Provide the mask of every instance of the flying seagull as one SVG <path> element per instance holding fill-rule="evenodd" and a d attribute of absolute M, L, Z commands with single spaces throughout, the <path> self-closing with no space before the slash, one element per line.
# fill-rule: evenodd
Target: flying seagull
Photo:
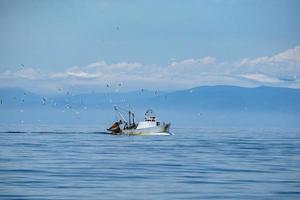
<path fill-rule="evenodd" d="M 42 99 L 42 104 L 45 105 L 46 103 L 46 98 L 44 96 Z"/>

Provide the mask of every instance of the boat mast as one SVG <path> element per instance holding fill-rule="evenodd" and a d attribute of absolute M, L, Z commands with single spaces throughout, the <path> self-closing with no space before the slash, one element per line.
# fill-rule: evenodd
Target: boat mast
<path fill-rule="evenodd" d="M 114 108 L 117 113 L 123 122 L 127 122 L 124 116 L 128 115 L 128 124 L 129 126 L 132 125 L 131 121 L 132 121 L 134 125 L 135 121 L 134 116 L 134 113 L 129 110 L 127 110 L 118 106 L 114 106 Z M 124 115 L 123 117 L 122 112 Z"/>
<path fill-rule="evenodd" d="M 129 116 L 129 127 L 131 124 L 131 111 L 128 112 Z"/>
<path fill-rule="evenodd" d="M 132 112 L 133 124 L 135 124 L 134 112 L 133 114 Z"/>

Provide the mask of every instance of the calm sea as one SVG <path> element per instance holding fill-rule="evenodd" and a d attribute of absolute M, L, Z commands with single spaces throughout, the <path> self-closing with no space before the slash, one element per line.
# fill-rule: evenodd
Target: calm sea
<path fill-rule="evenodd" d="M 268 199 L 300 199 L 300 129 L 215 129 L 193 128 L 188 129 L 178 128 L 171 130 L 176 135 L 168 136 L 113 136 L 100 132 L 105 128 L 89 127 L 40 127 L 31 126 L 21 129 L 10 127 L 1 127 L 0 140 L 0 199 L 125 199 Z"/>

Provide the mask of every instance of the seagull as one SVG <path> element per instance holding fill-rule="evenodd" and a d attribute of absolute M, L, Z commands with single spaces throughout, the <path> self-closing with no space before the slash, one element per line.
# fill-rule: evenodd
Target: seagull
<path fill-rule="evenodd" d="M 44 96 L 42 99 L 42 104 L 45 105 L 46 103 L 46 98 Z"/>
<path fill-rule="evenodd" d="M 71 106 L 70 105 L 66 105 L 67 110 L 68 109 L 71 109 Z"/>
<path fill-rule="evenodd" d="M 22 64 L 20 65 L 24 68 L 25 67 L 24 64 Z"/>

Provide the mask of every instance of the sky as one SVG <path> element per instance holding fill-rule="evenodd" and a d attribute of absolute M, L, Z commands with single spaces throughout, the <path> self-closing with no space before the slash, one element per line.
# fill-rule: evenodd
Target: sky
<path fill-rule="evenodd" d="M 205 85 L 234 85 L 246 87 L 256 87 L 261 85 L 296 88 L 300 88 L 300 0 L 192 0 L 183 2 L 178 0 L 162 0 L 145 1 L 141 0 L 121 1 L 112 0 L 62 1 L 0 0 L 0 87 L 20 87 L 31 91 L 43 93 L 54 93 L 63 88 L 80 92 L 93 91 L 104 91 L 108 86 L 113 89 L 134 90 L 142 88 L 154 90 L 176 90 Z"/>

